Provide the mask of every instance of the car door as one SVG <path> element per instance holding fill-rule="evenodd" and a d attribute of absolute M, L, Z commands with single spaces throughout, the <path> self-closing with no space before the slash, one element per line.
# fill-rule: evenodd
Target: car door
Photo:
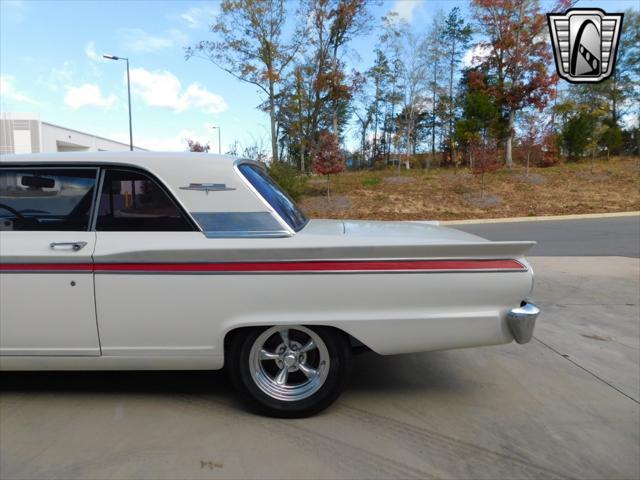
<path fill-rule="evenodd" d="M 3 166 L 0 170 L 0 355 L 62 355 L 85 356 L 100 355 L 95 309 L 92 256 L 95 245 L 95 234 L 90 227 L 97 186 L 98 169 L 89 167 L 51 167 Z"/>
<path fill-rule="evenodd" d="M 194 242 L 201 246 L 206 240 L 162 184 L 149 174 L 134 168 L 105 168 L 95 226 L 97 238 L 94 256 L 96 303 L 102 351 L 103 356 L 152 356 L 210 354 L 214 339 L 202 337 L 193 322 L 202 321 L 202 315 L 196 316 L 178 307 L 180 300 L 189 290 L 189 278 L 158 266 L 178 261 L 182 255 L 187 255 Z"/>

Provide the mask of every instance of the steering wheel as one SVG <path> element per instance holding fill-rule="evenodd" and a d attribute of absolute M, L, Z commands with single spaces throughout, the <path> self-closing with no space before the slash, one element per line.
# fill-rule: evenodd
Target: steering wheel
<path fill-rule="evenodd" d="M 0 204 L 0 208 L 8 211 L 13 214 L 16 218 L 23 220 L 27 219 L 17 210 L 12 207 L 9 206 L 4 204 Z"/>

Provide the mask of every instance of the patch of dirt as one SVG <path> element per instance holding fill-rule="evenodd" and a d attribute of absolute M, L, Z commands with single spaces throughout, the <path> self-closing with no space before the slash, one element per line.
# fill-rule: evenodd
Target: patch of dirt
<path fill-rule="evenodd" d="M 529 176 L 523 175 L 516 175 L 515 178 L 521 182 L 533 185 L 540 185 L 546 183 L 547 181 L 546 177 L 542 175 L 538 174 L 531 174 L 530 172 Z"/>
<path fill-rule="evenodd" d="M 593 181 L 606 181 L 611 178 L 611 174 L 608 172 L 596 172 L 592 173 L 589 171 L 583 171 L 576 174 L 581 178 Z"/>
<path fill-rule="evenodd" d="M 499 197 L 493 195 L 485 194 L 483 198 L 478 194 L 464 194 L 463 196 L 465 200 L 469 205 L 480 208 L 492 208 L 500 205 L 501 201 Z"/>
<path fill-rule="evenodd" d="M 403 185 L 415 183 L 416 179 L 414 177 L 404 176 L 393 176 L 389 177 L 385 177 L 383 181 L 387 184 L 394 185 Z"/>
<path fill-rule="evenodd" d="M 352 203 L 350 197 L 344 196 L 334 195 L 328 201 L 326 197 L 322 196 L 306 197 L 301 203 L 302 209 L 307 212 L 320 213 L 335 213 L 348 211 L 352 207 Z"/>

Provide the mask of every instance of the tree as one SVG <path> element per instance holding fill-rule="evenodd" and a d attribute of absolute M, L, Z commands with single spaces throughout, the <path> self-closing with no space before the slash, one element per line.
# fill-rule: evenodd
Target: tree
<path fill-rule="evenodd" d="M 473 145 L 472 147 L 474 159 L 474 163 L 472 168 L 472 172 L 481 178 L 481 199 L 484 199 L 485 193 L 485 174 L 498 170 L 500 166 L 497 160 L 498 156 L 498 150 L 478 145 Z"/>
<path fill-rule="evenodd" d="M 385 106 L 385 111 L 383 127 L 383 137 L 385 149 L 385 157 L 386 163 L 389 163 L 394 134 L 397 130 L 395 120 L 396 112 L 396 108 L 402 99 L 401 91 L 402 71 L 403 67 L 402 52 L 402 29 L 406 27 L 405 23 L 399 19 L 397 13 L 392 12 L 382 18 L 382 31 L 379 41 L 380 47 L 386 57 L 388 64 L 388 75 L 389 81 L 386 86 L 388 90 L 383 95 Z"/>
<path fill-rule="evenodd" d="M 509 167 L 513 165 L 512 152 L 512 145 L 515 133 L 516 112 L 529 106 L 541 109 L 546 105 L 553 91 L 552 87 L 557 80 L 556 76 L 549 74 L 548 69 L 552 59 L 547 32 L 547 22 L 537 0 L 473 0 L 473 10 L 479 24 L 479 30 L 485 33 L 487 40 L 480 42 L 478 46 L 487 53 L 481 64 L 486 74 L 481 80 L 483 85 L 507 112 L 508 128 L 505 149 L 505 164 Z M 569 0 L 561 0 L 556 9 L 565 7 Z"/>
<path fill-rule="evenodd" d="M 367 72 L 366 76 L 372 79 L 374 88 L 372 105 L 373 129 L 372 162 L 378 155 L 378 133 L 380 113 L 381 107 L 386 100 L 386 90 L 390 80 L 390 76 L 389 63 L 385 54 L 380 48 L 376 48 L 376 58 L 373 66 Z"/>
<path fill-rule="evenodd" d="M 589 112 L 583 111 L 579 111 L 568 118 L 562 128 L 561 137 L 563 146 L 568 153 L 570 160 L 575 160 L 584 155 L 588 148 L 595 133 L 597 124 L 597 117 Z"/>
<path fill-rule="evenodd" d="M 430 167 L 430 160 L 435 159 L 436 143 L 436 131 L 438 124 L 438 104 L 443 92 L 440 84 L 443 67 L 442 63 L 444 57 L 442 40 L 443 40 L 444 17 L 440 11 L 434 18 L 432 23 L 427 33 L 427 37 L 426 41 L 429 46 L 429 52 L 427 57 L 427 61 L 429 66 L 429 77 L 428 90 L 430 95 L 431 109 L 431 159 L 427 159 L 425 164 L 425 168 Z"/>
<path fill-rule="evenodd" d="M 361 146 L 361 162 L 359 166 L 361 167 L 368 163 L 366 157 L 367 138 L 367 133 L 373 117 L 375 105 L 375 100 L 372 99 L 366 88 L 366 78 L 355 71 L 353 85 L 354 83 L 353 113 L 358 123 Z"/>
<path fill-rule="evenodd" d="M 525 177 L 528 177 L 529 173 L 531 155 L 534 149 L 539 143 L 541 140 L 542 130 L 541 121 L 538 115 L 532 112 L 528 112 L 523 115 L 522 124 L 522 145 L 525 150 L 526 160 Z"/>
<path fill-rule="evenodd" d="M 472 34 L 472 29 L 470 25 L 466 24 L 460 13 L 459 7 L 454 7 L 449 13 L 444 22 L 442 32 L 442 43 L 447 65 L 449 77 L 448 90 L 448 110 L 447 115 L 449 146 L 449 152 L 452 162 L 455 157 L 454 146 L 455 100 L 454 102 L 454 77 L 463 54 L 467 50 L 469 46 Z"/>
<path fill-rule="evenodd" d="M 470 146 L 477 145 L 488 146 L 495 139 L 501 138 L 504 127 L 500 110 L 496 103 L 486 90 L 478 89 L 474 87 L 473 77 L 480 73 L 471 69 L 463 74 L 458 88 L 460 92 L 462 111 L 461 118 L 456 122 L 454 135 L 457 142 L 467 149 L 469 156 L 469 166 L 473 168 L 473 150 Z"/>
<path fill-rule="evenodd" d="M 345 160 L 343 155 L 338 146 L 337 138 L 331 132 L 324 131 L 320 135 L 317 145 L 314 152 L 314 159 L 312 167 L 314 172 L 323 175 L 327 176 L 327 200 L 330 201 L 330 175 L 342 172 L 345 168 Z"/>
<path fill-rule="evenodd" d="M 344 71 L 344 65 L 340 57 L 345 45 L 355 36 L 365 31 L 369 24 L 369 17 L 366 0 L 305 0 L 304 16 L 309 27 L 308 41 L 314 52 L 306 62 L 312 66 L 313 86 L 311 112 L 311 130 L 315 136 L 321 129 L 321 115 L 326 112 L 330 117 L 331 128 L 336 138 L 340 137 L 341 129 L 340 118 L 346 118 L 347 104 L 351 96 L 351 89 Z"/>
<path fill-rule="evenodd" d="M 223 0 L 220 4 L 220 12 L 211 28 L 216 37 L 214 41 L 201 41 L 185 50 L 187 58 L 197 55 L 204 56 L 220 68 L 240 80 L 257 86 L 267 97 L 267 110 L 270 118 L 272 157 L 273 161 L 279 161 L 276 116 L 276 100 L 285 70 L 300 48 L 305 34 L 298 30 L 292 36 L 290 42 L 283 39 L 283 28 L 287 18 L 284 0 Z"/>
<path fill-rule="evenodd" d="M 208 142 L 204 145 L 198 142 L 191 139 L 187 139 L 188 151 L 191 152 L 199 152 L 208 153 L 210 149 L 210 146 Z"/>
<path fill-rule="evenodd" d="M 425 104 L 423 93 L 427 85 L 427 75 L 428 69 L 427 54 L 431 46 L 427 44 L 427 40 L 414 34 L 406 27 L 402 31 L 404 42 L 403 56 L 404 60 L 402 69 L 404 89 L 402 115 L 405 120 L 404 125 L 404 134 L 407 157 L 415 152 L 415 133 L 418 115 L 424 110 Z M 400 168 L 400 161 L 397 166 Z"/>

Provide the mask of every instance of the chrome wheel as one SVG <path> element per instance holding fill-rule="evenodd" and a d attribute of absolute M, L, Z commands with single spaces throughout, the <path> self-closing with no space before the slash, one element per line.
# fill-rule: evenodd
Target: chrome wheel
<path fill-rule="evenodd" d="M 251 348 L 249 358 L 249 367 L 252 378 L 256 385 L 266 394 L 275 399 L 283 401 L 298 401 L 309 397 L 316 393 L 325 382 L 330 368 L 330 355 L 324 342 L 318 334 L 304 326 L 275 326 L 264 331 L 255 340 Z"/>

